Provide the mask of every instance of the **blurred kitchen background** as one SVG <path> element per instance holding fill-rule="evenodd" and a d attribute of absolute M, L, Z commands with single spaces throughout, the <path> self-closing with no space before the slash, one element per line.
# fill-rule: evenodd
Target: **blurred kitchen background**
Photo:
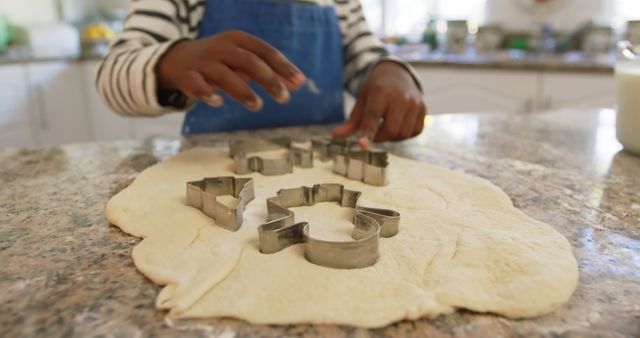
<path fill-rule="evenodd" d="M 430 114 L 474 112 L 508 112 L 524 114 L 562 108 L 613 108 L 615 100 L 613 72 L 616 56 L 615 47 L 617 40 L 640 42 L 640 0 L 361 0 L 364 12 L 374 32 L 382 38 L 394 53 L 411 60 L 423 82 Z M 0 146 L 30 146 L 140 138 L 156 135 L 178 136 L 182 119 L 181 113 L 153 119 L 120 118 L 103 104 L 94 89 L 94 72 L 111 39 L 121 30 L 129 0 L 0 0 Z"/>

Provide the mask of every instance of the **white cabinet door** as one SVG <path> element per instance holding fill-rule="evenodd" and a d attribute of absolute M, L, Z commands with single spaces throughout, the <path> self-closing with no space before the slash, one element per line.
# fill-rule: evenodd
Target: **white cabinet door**
<path fill-rule="evenodd" d="M 30 113 L 32 110 L 32 103 L 29 96 L 29 90 L 26 69 L 24 65 L 17 64 L 15 65 L 4 65 L 0 66 L 0 146 L 35 146 L 37 142 L 35 131 L 32 127 L 32 117 Z"/>
<path fill-rule="evenodd" d="M 516 71 L 437 68 L 433 66 L 422 66 L 417 65 L 416 69 L 424 87 L 425 97 L 430 114 L 437 114 L 471 112 L 511 112 L 516 113 L 533 111 L 535 107 L 535 100 L 539 86 L 539 76 L 536 72 Z"/>
<path fill-rule="evenodd" d="M 545 73 L 543 79 L 542 107 L 546 110 L 550 109 L 569 108 L 603 108 L 601 107 L 613 108 L 615 104 L 615 86 L 613 74 L 548 73 Z"/>
<path fill-rule="evenodd" d="M 85 87 L 81 64 L 76 62 L 48 62 L 44 63 L 33 63 L 28 65 L 29 78 L 35 106 L 34 110 L 37 116 L 38 131 L 42 145 L 56 145 L 70 143 L 87 142 L 92 139 L 92 132 L 87 113 L 86 96 L 87 91 Z"/>
<path fill-rule="evenodd" d="M 182 124 L 184 117 L 184 113 L 173 113 L 157 117 L 145 118 L 136 118 L 134 122 L 134 132 L 135 138 L 140 139 L 146 138 L 152 136 L 179 137 L 181 133 Z"/>
<path fill-rule="evenodd" d="M 84 81 L 87 94 L 87 100 L 91 122 L 95 141 L 108 141 L 134 139 L 134 128 L 133 119 L 121 116 L 112 111 L 103 101 L 96 90 L 95 83 L 95 76 L 99 62 L 97 61 L 88 61 L 83 63 L 84 71 Z"/>
<path fill-rule="evenodd" d="M 119 115 L 111 110 L 103 101 L 95 89 L 95 75 L 99 62 L 97 61 L 84 62 L 85 86 L 88 92 L 87 97 L 87 101 L 89 106 L 91 122 L 93 127 L 95 139 L 99 141 L 107 141 L 129 139 L 142 139 L 154 136 L 161 136 L 178 137 L 180 134 L 184 114 L 171 114 L 158 117 L 126 117 Z"/>

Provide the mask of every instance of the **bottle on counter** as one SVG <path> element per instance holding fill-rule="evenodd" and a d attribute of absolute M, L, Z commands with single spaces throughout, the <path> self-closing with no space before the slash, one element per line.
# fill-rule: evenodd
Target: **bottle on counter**
<path fill-rule="evenodd" d="M 434 16 L 430 17 L 430 18 L 426 28 L 422 36 L 422 43 L 428 46 L 430 51 L 434 51 L 438 49 L 439 45 L 438 46 L 438 41 L 436 25 L 436 20 Z"/>

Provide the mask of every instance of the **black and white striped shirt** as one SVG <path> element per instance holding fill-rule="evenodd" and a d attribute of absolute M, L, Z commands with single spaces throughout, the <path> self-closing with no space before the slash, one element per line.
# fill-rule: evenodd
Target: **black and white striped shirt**
<path fill-rule="evenodd" d="M 96 84 L 99 92 L 111 109 L 123 115 L 132 116 L 155 116 L 173 111 L 186 109 L 192 102 L 186 101 L 182 107 L 163 106 L 167 99 L 158 97 L 157 82 L 155 71 L 157 63 L 167 50 L 175 43 L 183 39 L 192 39 L 196 37 L 204 14 L 206 1 L 202 0 L 132 0 L 122 34 L 111 44 L 109 52 L 100 65 L 96 78 Z M 371 66 L 382 60 L 391 59 L 381 43 L 371 32 L 365 19 L 359 0 L 324 0 L 333 4 L 338 17 L 342 38 L 344 58 L 344 82 L 347 90 L 355 94 Z"/>

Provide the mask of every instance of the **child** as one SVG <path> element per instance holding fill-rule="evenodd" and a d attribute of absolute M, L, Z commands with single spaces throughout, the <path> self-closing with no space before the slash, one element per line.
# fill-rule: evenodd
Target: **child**
<path fill-rule="evenodd" d="M 333 131 L 334 136 L 345 137 L 357 133 L 362 147 L 366 148 L 374 141 L 402 140 L 419 134 L 423 129 L 426 110 L 419 83 L 409 65 L 389 55 L 369 29 L 358 0 L 134 0 L 130 6 L 123 34 L 114 41 L 97 74 L 97 88 L 112 110 L 124 115 L 155 116 L 173 111 L 188 110 L 182 132 L 188 134 L 297 125 L 344 122 L 343 88 L 357 96 L 356 104 L 348 120 Z"/>

